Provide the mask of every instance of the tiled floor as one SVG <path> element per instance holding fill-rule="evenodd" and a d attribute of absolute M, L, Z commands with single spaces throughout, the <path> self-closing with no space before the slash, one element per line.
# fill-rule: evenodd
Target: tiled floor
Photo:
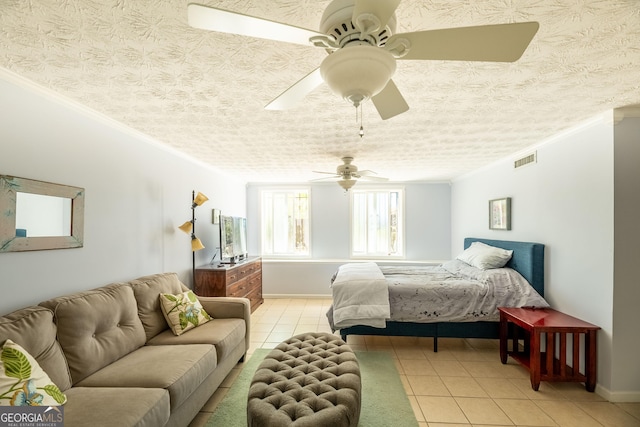
<path fill-rule="evenodd" d="M 612 404 L 594 393 L 586 392 L 583 385 L 575 383 L 542 383 L 538 392 L 531 390 L 528 372 L 511 359 L 503 366 L 500 361 L 497 340 L 485 340 L 439 339 L 439 352 L 434 353 L 432 338 L 352 336 L 347 340 L 354 350 L 389 352 L 394 357 L 408 397 L 421 427 L 495 426 L 628 427 L 640 427 L 640 403 Z M 257 348 L 271 348 L 295 334 L 311 331 L 330 332 L 325 314 L 331 302 L 329 299 L 269 299 L 252 314 L 250 354 Z M 239 373 L 242 365 L 237 366 L 191 424 L 191 427 L 204 425 Z"/>

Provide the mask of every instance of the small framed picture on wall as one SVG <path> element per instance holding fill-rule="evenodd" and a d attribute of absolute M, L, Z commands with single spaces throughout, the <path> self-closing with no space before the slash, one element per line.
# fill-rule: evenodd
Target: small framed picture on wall
<path fill-rule="evenodd" d="M 489 228 L 495 230 L 511 230 L 511 197 L 496 199 L 489 201 Z"/>

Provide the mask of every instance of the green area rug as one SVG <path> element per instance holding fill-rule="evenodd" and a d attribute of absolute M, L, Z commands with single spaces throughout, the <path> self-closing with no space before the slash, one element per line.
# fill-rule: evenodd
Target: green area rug
<path fill-rule="evenodd" d="M 392 358 L 385 352 L 364 352 L 356 351 L 361 373 L 362 389 L 361 413 L 359 427 L 419 427 Z M 249 360 L 216 410 L 207 423 L 207 427 L 247 427 L 246 408 L 248 392 L 253 375 L 258 366 L 270 350 L 266 349 L 257 349 Z"/>

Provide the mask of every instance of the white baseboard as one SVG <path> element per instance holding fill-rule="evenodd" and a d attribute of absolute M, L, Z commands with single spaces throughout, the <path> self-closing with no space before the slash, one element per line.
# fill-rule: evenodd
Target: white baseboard
<path fill-rule="evenodd" d="M 633 391 L 613 392 L 597 384 L 595 392 L 610 402 L 615 403 L 623 403 L 640 402 L 640 391 Z"/>

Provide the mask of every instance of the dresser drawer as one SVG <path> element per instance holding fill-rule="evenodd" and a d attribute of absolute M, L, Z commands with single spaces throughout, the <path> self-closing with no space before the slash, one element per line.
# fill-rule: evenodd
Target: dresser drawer
<path fill-rule="evenodd" d="M 245 297 L 250 290 L 247 284 L 247 279 L 241 279 L 227 288 L 227 296 L 234 297 Z"/>
<path fill-rule="evenodd" d="M 241 278 L 249 276 L 255 273 L 256 272 L 261 271 L 261 261 L 258 261 L 254 262 L 241 265 L 236 269 L 238 277 L 239 278 Z"/>

